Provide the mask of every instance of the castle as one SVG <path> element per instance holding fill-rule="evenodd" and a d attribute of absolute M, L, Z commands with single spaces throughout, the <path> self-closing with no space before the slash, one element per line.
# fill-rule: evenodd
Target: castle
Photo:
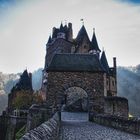
<path fill-rule="evenodd" d="M 95 30 L 94 28 L 93 33 L 92 40 L 90 40 L 85 27 L 83 24 L 75 39 L 73 35 L 72 23 L 68 23 L 68 25 L 63 25 L 61 22 L 60 28 L 53 27 L 52 36 L 50 36 L 46 45 L 46 49 L 45 66 L 43 72 L 43 78 L 42 87 L 46 94 L 46 100 L 49 106 L 53 107 L 49 114 L 52 114 L 57 111 L 58 111 L 63 107 L 70 111 L 87 111 L 89 114 L 89 121 L 91 117 L 92 119 L 93 114 L 108 114 L 117 116 L 128 117 L 128 103 L 127 99 L 121 97 L 117 97 L 117 81 L 116 76 L 117 72 L 116 67 L 116 57 L 113 58 L 113 67 L 109 67 L 105 52 L 100 50 L 96 37 Z"/>
<path fill-rule="evenodd" d="M 2 115 L 0 119 L 5 121 L 0 121 L 3 130 L 7 140 L 15 139 L 15 135 L 16 131 L 26 125 L 26 133 L 22 138 L 27 140 L 33 138 L 33 139 L 39 137 L 44 139 L 49 137 L 55 139 L 59 135 L 59 131 L 61 127 L 61 111 L 80 112 L 87 112 L 88 114 L 89 121 L 93 121 L 98 123 L 116 128 L 132 133 L 140 135 L 140 122 L 131 120 L 128 119 L 128 100 L 125 98 L 117 96 L 117 74 L 116 57 L 113 58 L 113 67 L 109 66 L 105 52 L 100 50 L 96 37 L 94 28 L 92 39 L 90 40 L 85 27 L 83 24 L 75 39 L 73 35 L 72 23 L 68 23 L 68 25 L 63 25 L 62 22 L 59 28 L 53 28 L 52 36 L 50 36 L 46 45 L 46 49 L 45 64 L 42 75 L 42 87 L 40 93 L 42 94 L 44 101 L 42 104 L 33 104 L 29 109 L 28 105 L 26 109 L 27 112 L 22 113 L 25 115 L 15 113 L 15 116 L 12 111 L 16 111 L 12 104 L 14 99 L 21 90 L 28 91 L 31 95 L 33 91 L 31 82 L 32 76 L 25 70 L 21 76 L 20 80 L 13 88 L 9 95 L 8 106 L 8 116 Z M 5 137 L 1 132 L 0 134 L 4 139 Z"/>

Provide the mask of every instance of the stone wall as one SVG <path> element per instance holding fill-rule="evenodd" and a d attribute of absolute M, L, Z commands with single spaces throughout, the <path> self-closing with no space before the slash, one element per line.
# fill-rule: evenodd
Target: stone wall
<path fill-rule="evenodd" d="M 107 95 L 110 96 L 117 96 L 117 86 L 116 79 L 115 78 L 117 77 L 113 76 L 107 75 L 106 83 L 107 91 Z"/>
<path fill-rule="evenodd" d="M 114 96 L 115 97 L 105 97 L 105 98 L 104 113 L 110 115 L 112 115 L 120 117 L 124 117 L 128 118 L 128 110 L 129 112 L 128 105 L 128 100 L 126 98 Z"/>
<path fill-rule="evenodd" d="M 135 134 L 140 135 L 140 120 L 133 119 L 129 119 L 120 117 L 105 115 L 94 115 L 93 118 L 93 120 L 91 120 L 99 124 L 115 128 L 116 129 L 117 129 L 131 133 Z"/>
<path fill-rule="evenodd" d="M 103 113 L 104 111 L 104 73 L 100 73 L 84 72 L 50 72 L 49 71 L 48 76 L 47 92 L 46 97 L 47 103 L 51 106 L 54 112 L 58 110 L 60 110 L 65 99 L 65 92 L 68 88 L 73 87 L 79 87 L 86 91 L 88 96 L 88 107 L 89 115 L 93 113 Z"/>
<path fill-rule="evenodd" d="M 32 129 L 39 126 L 39 125 L 48 120 L 48 118 L 49 118 L 47 114 L 48 114 L 46 107 L 46 105 L 45 104 L 39 105 L 34 104 L 30 107 L 29 112 L 27 118 L 27 123 L 26 130 L 27 132 Z"/>
<path fill-rule="evenodd" d="M 4 115 L 0 116 L 0 138 L 1 140 L 5 140 L 6 136 L 7 129 L 8 123 L 8 117 Z"/>
<path fill-rule="evenodd" d="M 55 113 L 53 117 L 47 121 L 43 123 L 39 126 L 38 127 L 33 129 L 34 130 L 31 130 L 22 137 L 21 140 L 57 140 L 59 139 L 60 123 L 60 117 L 58 113 L 59 112 Z"/>
<path fill-rule="evenodd" d="M 9 116 L 8 118 L 7 127 L 6 140 L 15 140 L 15 135 L 19 129 L 23 127 L 26 123 L 27 122 L 27 118 L 25 117 L 19 117 L 13 116 Z"/>

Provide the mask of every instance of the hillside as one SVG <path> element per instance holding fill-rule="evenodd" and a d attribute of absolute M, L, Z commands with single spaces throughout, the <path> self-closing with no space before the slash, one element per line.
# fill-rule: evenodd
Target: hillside
<path fill-rule="evenodd" d="M 140 65 L 139 65 L 135 67 L 120 67 L 119 66 L 117 75 L 118 77 L 118 96 L 122 96 L 127 98 L 129 101 L 129 107 L 130 113 L 134 114 L 132 115 L 140 116 Z"/>

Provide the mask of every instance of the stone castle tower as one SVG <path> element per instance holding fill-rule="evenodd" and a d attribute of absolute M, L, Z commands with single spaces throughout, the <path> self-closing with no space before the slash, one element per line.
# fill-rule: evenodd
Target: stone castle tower
<path fill-rule="evenodd" d="M 17 94 L 20 94 L 20 92 L 25 91 L 29 91 L 31 95 L 33 93 L 32 82 L 32 75 L 30 72 L 29 74 L 27 70 L 23 70 L 25 71 L 20 75 L 20 79 L 19 80 L 13 88 L 11 89 L 11 93 L 9 93 L 8 98 L 8 112 L 9 114 L 13 114 L 13 112 L 15 109 L 15 107 L 13 105 L 14 101 L 17 96 Z"/>
<path fill-rule="evenodd" d="M 61 24 L 59 28 L 53 28 L 52 36 L 50 36 L 46 45 L 46 49 L 45 66 L 43 71 L 43 75 L 42 90 L 45 92 L 46 96 L 47 103 L 53 108 L 51 112 L 52 114 L 56 111 L 60 110 L 64 104 L 68 110 L 77 111 L 81 111 L 81 110 L 89 112 L 89 118 L 95 113 L 104 113 L 123 116 L 128 116 L 128 103 L 126 99 L 117 96 L 116 62 L 116 57 L 113 58 L 113 67 L 109 66 L 105 52 L 100 50 L 96 37 L 95 30 L 93 32 L 92 40 L 90 40 L 86 30 L 85 26 L 83 25 L 78 33 L 76 38 L 73 38 L 73 34 L 72 23 L 68 23 L 68 25 Z"/>

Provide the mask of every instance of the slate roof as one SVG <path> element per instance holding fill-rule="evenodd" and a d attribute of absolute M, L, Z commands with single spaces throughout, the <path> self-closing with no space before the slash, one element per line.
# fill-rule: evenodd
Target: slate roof
<path fill-rule="evenodd" d="M 47 43 L 47 44 L 52 42 L 51 36 L 50 35 Z"/>
<path fill-rule="evenodd" d="M 76 41 L 78 45 L 82 44 L 84 38 L 86 37 L 89 41 L 90 43 L 90 40 L 88 36 L 87 32 L 84 25 L 83 25 L 78 33 L 77 38 L 76 36 Z"/>
<path fill-rule="evenodd" d="M 95 31 L 93 33 L 91 44 L 92 42 L 92 45 L 93 49 L 101 52 L 101 50 L 99 48 L 98 43 L 96 38 Z"/>
<path fill-rule="evenodd" d="M 53 58 L 49 66 L 48 65 L 47 71 L 83 71 L 87 72 L 85 71 L 94 72 L 104 72 L 104 70 L 97 56 L 96 55 L 86 54 L 56 54 Z"/>
<path fill-rule="evenodd" d="M 109 67 L 108 63 L 105 52 L 103 50 L 101 57 L 101 59 L 100 60 L 103 67 L 108 74 L 109 74 Z"/>
<path fill-rule="evenodd" d="M 28 70 L 25 70 L 20 77 L 19 82 L 11 89 L 14 90 L 34 90 L 32 88 L 32 84 L 31 79 L 27 71 Z"/>

